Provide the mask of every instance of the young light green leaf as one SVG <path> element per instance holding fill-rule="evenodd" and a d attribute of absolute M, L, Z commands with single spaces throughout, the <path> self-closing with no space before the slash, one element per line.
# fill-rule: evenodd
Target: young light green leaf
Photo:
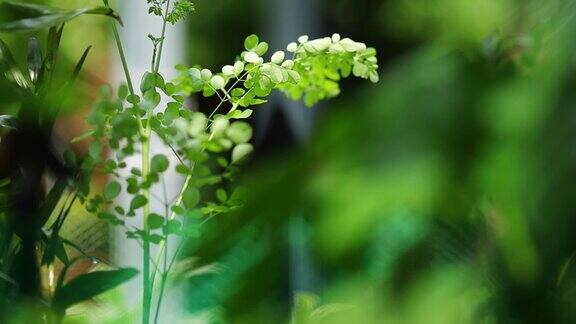
<path fill-rule="evenodd" d="M 184 205 L 187 209 L 191 209 L 195 207 L 200 201 L 200 194 L 199 190 L 195 187 L 191 186 L 188 186 L 182 195 L 182 201 Z"/>
<path fill-rule="evenodd" d="M 232 163 L 238 163 L 244 160 L 248 155 L 252 153 L 254 149 L 252 145 L 247 143 L 243 143 L 236 146 L 234 148 L 232 152 Z"/>
<path fill-rule="evenodd" d="M 253 34 L 246 38 L 244 42 L 244 46 L 246 50 L 250 51 L 256 47 L 259 43 L 259 39 L 257 35 Z"/>
<path fill-rule="evenodd" d="M 252 129 L 250 125 L 246 122 L 236 121 L 230 125 L 230 127 L 226 130 L 226 134 L 234 143 L 239 144 L 246 143 L 251 139 L 252 135 Z"/>

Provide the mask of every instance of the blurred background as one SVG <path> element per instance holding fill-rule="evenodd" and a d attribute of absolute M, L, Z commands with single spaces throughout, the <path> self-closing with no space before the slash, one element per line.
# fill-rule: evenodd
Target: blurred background
<path fill-rule="evenodd" d="M 376 85 L 356 80 L 344 80 L 340 97 L 311 109 L 276 96 L 265 106 L 257 107 L 254 119 L 256 153 L 240 181 L 250 197 L 246 209 L 208 221 L 198 236 L 190 239 L 182 256 L 209 270 L 184 273 L 175 284 L 182 292 L 172 301 L 185 309 L 191 321 L 247 323 L 279 323 L 301 315 L 307 322 L 339 323 L 576 323 L 576 198 L 576 79 L 575 71 L 576 0 L 244 0 L 195 0 L 196 12 L 174 37 L 175 57 L 190 65 L 195 64 L 216 69 L 235 60 L 247 35 L 255 33 L 279 50 L 302 34 L 318 37 L 338 33 L 377 48 L 381 79 Z M 102 83 L 113 83 L 119 72 L 114 47 L 105 19 L 81 18 L 70 23 L 63 38 L 63 58 L 73 64 L 88 44 L 94 46 L 81 79 L 84 108 L 71 110 L 60 117 L 54 131 L 63 143 L 84 131 L 84 119 Z M 65 235 L 114 260 L 116 234 L 79 207 Z M 69 8 L 100 4 L 96 1 L 58 1 L 31 1 Z M 25 54 L 24 36 L 2 36 L 14 48 Z M 190 104 L 205 112 L 213 106 L 209 99 L 191 98 Z M 122 14 L 142 5 L 133 0 L 117 4 Z M 3 98 L 2 111 L 10 110 L 9 98 Z M 122 37 L 132 37 L 126 29 Z"/>

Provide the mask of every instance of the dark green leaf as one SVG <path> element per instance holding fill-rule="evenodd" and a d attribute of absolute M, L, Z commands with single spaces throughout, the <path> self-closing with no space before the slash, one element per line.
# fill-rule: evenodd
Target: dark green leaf
<path fill-rule="evenodd" d="M 149 228 L 152 229 L 157 229 L 163 226 L 163 225 L 165 221 L 164 217 L 154 213 L 150 213 L 152 214 L 148 215 L 147 222 Z"/>
<path fill-rule="evenodd" d="M 148 201 L 147 200 L 145 196 L 141 195 L 136 195 L 132 200 L 130 205 L 130 209 L 133 210 L 135 210 L 142 207 L 146 205 Z"/>
<path fill-rule="evenodd" d="M 0 75 L 6 78 L 7 80 L 16 84 L 20 87 L 26 89 L 31 89 L 32 85 L 31 81 L 27 78 L 15 61 L 11 51 L 7 44 L 4 41 L 0 40 Z"/>
<path fill-rule="evenodd" d="M 36 83 L 38 79 L 43 63 L 42 53 L 37 38 L 31 37 L 28 41 L 28 52 L 27 59 L 29 75 L 30 75 L 32 83 Z"/>
<path fill-rule="evenodd" d="M 112 9 L 104 7 L 90 8 L 86 8 L 71 10 L 66 10 L 39 5 L 14 2 L 9 1 L 5 1 L 0 4 L 0 12 L 16 12 L 16 17 L 10 20 L 4 19 L 0 21 L 0 32 L 32 31 L 51 27 L 59 25 L 85 14 L 103 15 L 112 17 L 122 23 L 119 15 Z"/>
<path fill-rule="evenodd" d="M 49 218 L 52 214 L 64 192 L 67 186 L 67 180 L 60 177 L 56 182 L 45 199 L 41 207 L 40 212 L 40 216 L 41 224 L 38 225 L 43 225 Z"/>
<path fill-rule="evenodd" d="M 78 62 L 76 66 L 72 75 L 72 80 L 75 80 L 79 74 L 91 49 L 92 47 L 93 46 L 88 46 L 84 52 L 81 58 Z"/>
<path fill-rule="evenodd" d="M 160 154 L 153 156 L 153 157 L 151 161 L 151 172 L 155 173 L 159 173 L 163 172 L 167 170 L 169 166 L 169 161 L 166 157 L 166 156 Z"/>
<path fill-rule="evenodd" d="M 137 269 L 128 268 L 119 270 L 105 271 L 97 271 L 81 275 L 72 280 L 67 284 L 57 290 L 53 300 L 53 307 L 56 312 L 61 314 L 65 313 L 66 309 L 75 304 L 80 302 L 89 300 L 128 281 L 138 274 Z"/>

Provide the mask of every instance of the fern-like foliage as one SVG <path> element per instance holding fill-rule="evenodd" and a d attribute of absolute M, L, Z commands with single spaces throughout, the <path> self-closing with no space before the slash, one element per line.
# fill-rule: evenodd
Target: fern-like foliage
<path fill-rule="evenodd" d="M 378 65 L 375 48 L 367 48 L 365 44 L 334 34 L 333 36 L 311 40 L 306 36 L 302 36 L 295 42 L 288 45 L 287 50 L 292 53 L 292 59 L 287 59 L 284 51 L 276 51 L 266 63 L 263 57 L 269 49 L 268 44 L 260 41 L 255 34 L 245 39 L 245 50 L 233 65 L 224 66 L 221 73 L 213 75 L 210 70 L 194 68 L 188 69 L 181 67 L 181 73 L 176 83 L 178 90 L 188 94 L 201 91 L 204 96 L 211 96 L 221 90 L 233 105 L 234 109 L 264 103 L 272 90 L 279 89 L 294 101 L 303 98 L 306 105 L 311 106 L 322 100 L 337 96 L 340 92 L 339 80 L 351 75 L 377 82 L 379 78 L 377 71 Z"/>
<path fill-rule="evenodd" d="M 157 16 L 162 17 L 169 23 L 174 24 L 184 19 L 192 13 L 193 13 L 195 9 L 194 5 L 191 1 L 187 0 L 176 0 L 171 7 L 168 3 L 167 4 L 168 0 L 147 0 L 148 4 L 150 5 L 149 9 L 149 13 Z M 166 13 L 164 7 L 167 7 L 167 11 Z"/>

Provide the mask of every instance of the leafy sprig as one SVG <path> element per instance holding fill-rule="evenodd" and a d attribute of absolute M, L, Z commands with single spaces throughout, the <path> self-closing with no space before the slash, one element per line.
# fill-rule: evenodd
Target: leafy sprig
<path fill-rule="evenodd" d="M 243 120 L 251 116 L 253 107 L 264 103 L 274 89 L 281 90 L 294 100 L 304 97 L 305 103 L 310 106 L 321 100 L 336 96 L 339 92 L 338 80 L 351 74 L 377 82 L 376 51 L 349 39 L 340 39 L 338 35 L 310 41 L 306 35 L 299 39 L 300 45 L 292 42 L 287 49 L 294 55 L 288 60 L 284 51 L 277 51 L 265 60 L 269 45 L 253 34 L 245 39 L 243 51 L 234 63 L 223 67 L 216 74 L 205 68 L 178 66 L 179 75 L 173 82 L 167 82 L 158 71 L 165 28 L 161 37 L 152 37 L 154 48 L 151 71 L 144 74 L 137 94 L 131 86 L 120 86 L 116 97 L 112 97 L 110 88 L 102 88 L 102 100 L 97 104 L 87 121 L 94 128 L 78 139 L 93 138 L 88 154 L 82 159 L 83 180 L 79 196 L 89 211 L 116 226 L 125 226 L 127 238 L 138 240 L 144 249 L 144 294 L 143 317 L 149 318 L 153 287 L 158 273 L 162 290 L 176 258 L 168 261 L 165 247 L 171 235 L 186 237 L 199 236 L 199 226 L 213 217 L 243 207 L 242 191 L 232 186 L 240 166 L 253 152 L 251 126 Z M 163 17 L 164 22 L 176 22 L 192 9 L 188 1 L 177 1 L 171 11 L 169 0 L 150 0 L 150 11 Z M 185 96 L 200 92 L 205 97 L 216 96 L 221 100 L 208 116 L 185 107 Z M 167 197 L 164 178 L 170 169 L 186 177 L 183 185 L 176 197 Z M 90 193 L 89 184 L 91 173 L 97 168 L 114 177 L 106 185 L 102 193 Z M 158 136 L 175 157 L 176 163 L 172 164 L 166 155 L 150 156 L 149 145 L 152 134 Z M 126 220 L 138 214 L 144 214 L 143 227 L 127 227 Z M 139 154 L 143 161 L 142 166 L 127 170 L 126 159 Z M 165 208 L 163 213 L 150 210 L 150 199 L 159 200 Z M 131 198 L 127 204 L 121 205 L 115 200 L 124 190 Z M 159 245 L 159 254 L 153 261 L 150 256 L 150 244 Z M 155 187 L 163 187 L 163 197 L 153 196 L 151 189 Z M 112 152 L 108 158 L 102 158 L 105 146 Z M 162 97 L 168 98 L 167 105 L 160 107 Z M 155 266 L 151 273 L 146 267 L 151 264 Z M 125 66 L 127 80 L 131 85 L 129 74 Z M 162 301 L 160 291 L 157 309 Z M 159 265 L 163 256 L 163 266 Z"/>
<path fill-rule="evenodd" d="M 147 0 L 148 4 L 150 5 L 149 9 L 149 13 L 157 16 L 162 17 L 166 14 L 164 18 L 168 23 L 174 24 L 184 19 L 188 16 L 195 11 L 194 4 L 189 0 L 176 0 L 174 3 L 172 8 L 166 13 L 163 8 L 168 4 L 169 6 L 168 0 Z"/>

